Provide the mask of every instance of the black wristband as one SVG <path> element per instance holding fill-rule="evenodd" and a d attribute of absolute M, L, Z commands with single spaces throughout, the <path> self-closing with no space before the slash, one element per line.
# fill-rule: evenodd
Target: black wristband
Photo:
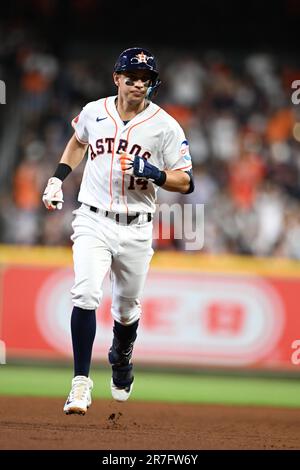
<path fill-rule="evenodd" d="M 160 171 L 160 176 L 156 179 L 154 181 L 155 184 L 159 186 L 163 186 L 166 181 L 167 176 L 165 171 Z"/>
<path fill-rule="evenodd" d="M 62 181 L 71 173 L 72 169 L 68 164 L 63 163 L 59 163 L 55 172 L 53 176 L 61 180 Z"/>

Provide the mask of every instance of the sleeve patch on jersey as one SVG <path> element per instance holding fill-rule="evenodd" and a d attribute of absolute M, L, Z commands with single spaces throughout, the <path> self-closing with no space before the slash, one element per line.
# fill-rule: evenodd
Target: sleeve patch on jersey
<path fill-rule="evenodd" d="M 189 153 L 189 145 L 187 140 L 184 140 L 181 144 L 180 151 L 180 155 L 186 160 L 191 160 L 191 157 Z"/>
<path fill-rule="evenodd" d="M 79 119 L 79 115 L 78 115 L 73 119 L 73 123 L 76 124 L 77 123 Z"/>

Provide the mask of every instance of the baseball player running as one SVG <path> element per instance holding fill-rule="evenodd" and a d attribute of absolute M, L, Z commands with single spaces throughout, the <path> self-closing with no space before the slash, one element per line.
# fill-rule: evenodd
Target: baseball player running
<path fill-rule="evenodd" d="M 74 306 L 71 318 L 71 328 L 74 363 L 74 375 L 70 393 L 64 406 L 65 414 L 85 414 L 91 403 L 92 380 L 89 376 L 92 350 L 96 329 L 96 310 L 102 300 L 102 281 L 109 269 L 112 288 L 112 300 L 111 311 L 114 322 L 112 344 L 107 356 L 112 368 L 111 391 L 113 399 L 121 402 L 126 401 L 131 394 L 134 380 L 132 354 L 141 312 L 140 298 L 153 252 L 152 245 L 152 223 L 158 187 L 185 194 L 193 192 L 192 164 L 187 141 L 180 125 L 162 109 L 151 101 L 155 95 L 160 84 L 155 58 L 147 49 L 135 47 L 123 51 L 114 66 L 113 79 L 118 91 L 117 96 L 106 97 L 87 104 L 72 122 L 75 132 L 66 147 L 54 175 L 49 180 L 43 196 L 43 202 L 48 210 L 62 209 L 63 200 L 62 183 L 67 176 L 82 161 L 88 149 L 88 155 L 78 198 L 81 205 L 74 213 L 72 241 L 75 279 L 71 292 Z"/>

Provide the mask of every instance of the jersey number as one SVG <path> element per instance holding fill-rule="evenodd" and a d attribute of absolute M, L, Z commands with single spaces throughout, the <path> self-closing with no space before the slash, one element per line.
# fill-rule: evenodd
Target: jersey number
<path fill-rule="evenodd" d="M 133 176 L 130 176 L 130 183 L 128 187 L 129 190 L 135 190 L 135 183 L 141 186 L 140 190 L 146 190 L 148 186 L 148 181 L 144 179 L 140 178 L 135 179 Z"/>

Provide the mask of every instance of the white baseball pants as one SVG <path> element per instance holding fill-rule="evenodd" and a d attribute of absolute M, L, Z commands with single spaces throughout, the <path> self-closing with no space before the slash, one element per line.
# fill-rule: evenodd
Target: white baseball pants
<path fill-rule="evenodd" d="M 141 307 L 139 298 L 142 292 L 153 253 L 152 244 L 152 222 L 138 222 L 134 221 L 129 225 L 119 224 L 100 213 L 91 212 L 89 207 L 83 204 L 80 208 L 73 212 L 75 218 L 72 224 L 74 232 L 71 238 L 73 242 L 73 256 L 75 276 L 75 282 L 71 291 L 73 304 L 83 309 L 97 309 L 101 301 L 103 293 L 102 288 L 103 279 L 110 268 L 112 290 L 112 300 L 111 311 L 113 319 L 124 325 L 130 325 L 140 318 L 141 312 Z"/>

